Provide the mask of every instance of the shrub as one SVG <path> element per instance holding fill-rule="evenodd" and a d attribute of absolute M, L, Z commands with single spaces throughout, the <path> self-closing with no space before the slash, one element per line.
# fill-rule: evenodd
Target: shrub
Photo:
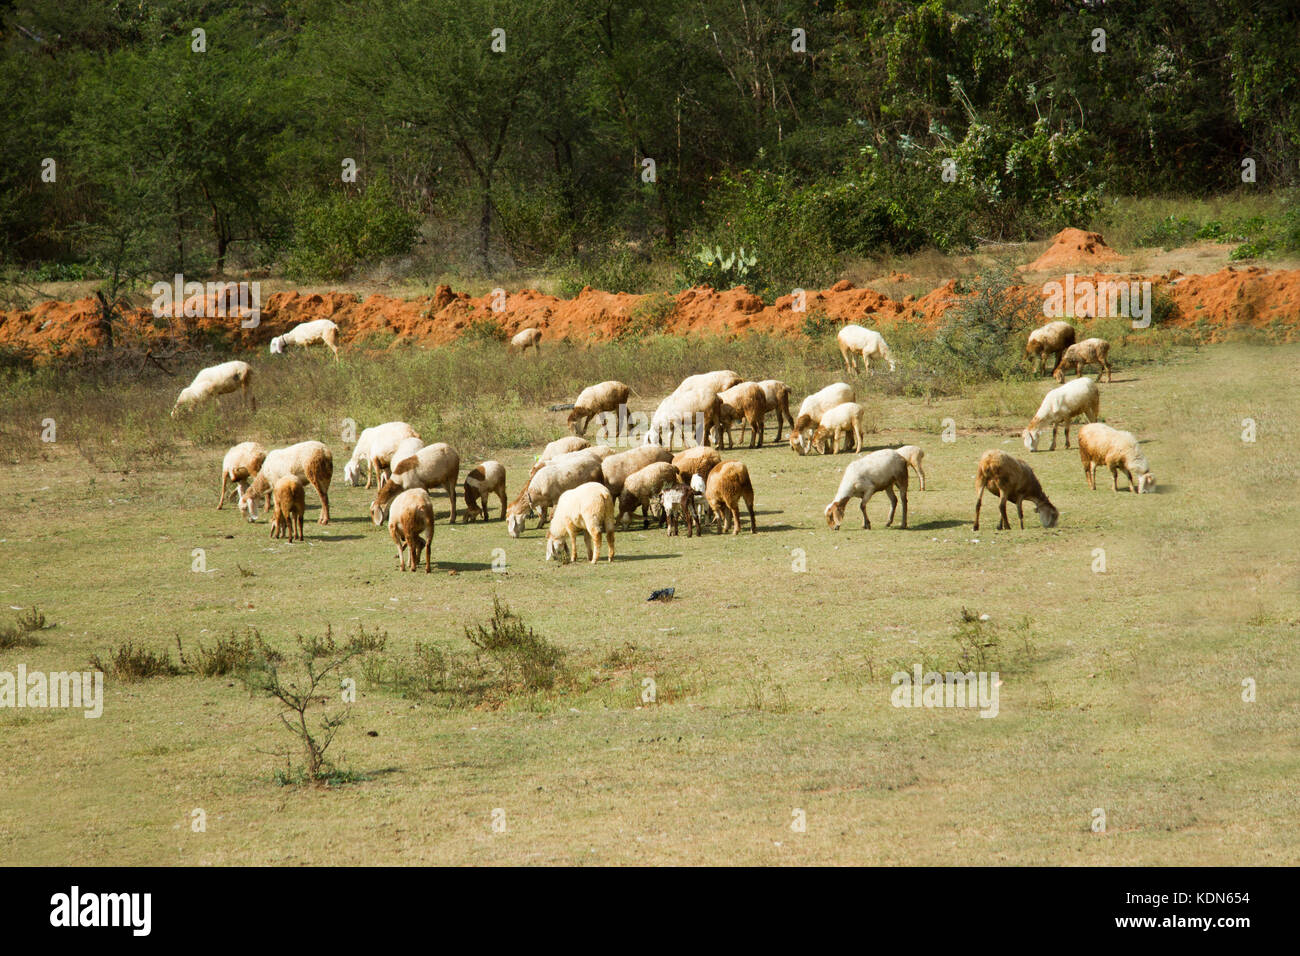
<path fill-rule="evenodd" d="M 493 615 L 487 623 L 465 628 L 465 638 L 478 649 L 479 654 L 491 660 L 499 670 L 499 680 L 506 693 L 521 689 L 532 692 L 550 689 L 564 672 L 562 650 L 537 634 L 495 596 Z"/>
<path fill-rule="evenodd" d="M 293 211 L 293 233 L 285 265 L 286 274 L 297 279 L 336 279 L 346 277 L 359 263 L 407 253 L 413 248 L 417 235 L 418 218 L 402 208 L 386 179 L 376 178 L 359 196 L 340 192 L 300 197 Z"/>
<path fill-rule="evenodd" d="M 46 618 L 36 606 L 17 616 L 12 624 L 0 627 L 0 651 L 17 647 L 32 647 L 37 646 L 41 643 L 34 633 L 46 627 Z"/>
<path fill-rule="evenodd" d="M 110 651 L 106 660 L 97 654 L 90 658 L 89 665 L 92 670 L 101 671 L 108 675 L 126 681 L 135 681 L 158 677 L 169 677 L 176 676 L 182 672 L 171 660 L 168 652 L 156 653 L 148 648 L 138 647 L 129 640 Z"/>

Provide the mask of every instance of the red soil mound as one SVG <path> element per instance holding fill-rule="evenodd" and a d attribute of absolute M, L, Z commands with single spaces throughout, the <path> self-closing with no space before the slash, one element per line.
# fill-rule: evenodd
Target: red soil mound
<path fill-rule="evenodd" d="M 1101 235 L 1073 228 L 1065 228 L 1056 235 L 1051 246 L 1036 260 L 1023 269 L 1032 272 L 1046 272 L 1059 271 L 1072 266 L 1094 266 L 1116 261 L 1123 258 L 1107 245 Z"/>

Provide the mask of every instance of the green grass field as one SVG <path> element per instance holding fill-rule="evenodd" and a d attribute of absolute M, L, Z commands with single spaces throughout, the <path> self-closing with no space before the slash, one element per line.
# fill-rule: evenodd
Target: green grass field
<path fill-rule="evenodd" d="M 1156 495 L 1088 491 L 1075 450 L 1027 455 L 1016 436 L 1051 382 L 997 384 L 930 401 L 877 392 L 887 373 L 864 383 L 878 424 L 868 448 L 914 443 L 926 449 L 928 490 L 911 487 L 910 529 L 885 528 L 886 499 L 871 501 L 872 531 L 859 528 L 854 505 L 842 530 L 830 533 L 821 515 L 852 455 L 796 457 L 786 445 L 737 452 L 756 485 L 759 533 L 689 540 L 638 527 L 619 534 L 612 565 L 544 563 L 542 531 L 512 541 L 500 522 L 448 526 L 441 498 L 433 575 L 397 573 L 391 540 L 366 517 L 371 493 L 342 483 L 347 447 L 323 435 L 278 432 L 276 399 L 264 396 L 254 435 L 274 443 L 321 436 L 335 449 L 334 522 L 319 527 L 310 488 L 306 543 L 287 545 L 215 504 L 224 438 L 123 464 L 102 453 L 90 463 L 71 438 L 42 446 L 34 407 L 27 451 L 12 442 L 0 470 L 0 612 L 38 605 L 51 622 L 37 647 L 0 650 L 0 671 L 85 669 L 88 659 L 128 640 L 171 653 L 250 627 L 284 650 L 300 635 L 378 627 L 388 634 L 387 658 L 410 656 L 417 642 L 465 655 L 464 626 L 488 619 L 496 595 L 566 654 L 566 677 L 554 689 L 478 703 L 386 689 L 354 669 L 359 698 L 329 755 L 364 780 L 335 787 L 278 786 L 271 777 L 289 737 L 272 702 L 233 677 L 108 680 L 103 717 L 88 721 L 78 710 L 0 710 L 0 864 L 779 863 L 802 864 L 1300 864 L 1300 655 L 1297 347 L 1236 345 L 1172 350 L 1158 363 L 1122 366 L 1102 389 L 1103 419 L 1139 434 L 1159 481 Z M 975 710 L 894 708 L 889 674 L 916 664 L 954 669 L 961 609 L 987 615 L 1001 645 L 985 650 L 1002 671 L 999 716 L 982 720 Z M 996 531 L 996 500 L 972 533 L 975 461 L 990 447 L 1028 457 L 1062 516 L 1058 528 Z M 505 462 L 512 497 L 536 449 L 475 448 Z M 530 410 L 518 431 L 561 434 L 564 414 Z M 675 587 L 672 603 L 646 603 L 652 589 Z M 656 680 L 657 702 L 642 704 L 644 678 Z M 956 441 L 939 439 L 944 418 L 956 424 Z M 1244 418 L 1256 422 L 1257 441 L 1242 441 Z M 205 551 L 206 572 L 192 571 L 194 548 Z M 495 549 L 505 549 L 506 571 L 491 570 Z M 206 831 L 191 830 L 193 810 L 206 813 Z M 76 435 L 75 406 L 59 426 Z M 1258 698 L 1242 701 L 1247 678 Z"/>

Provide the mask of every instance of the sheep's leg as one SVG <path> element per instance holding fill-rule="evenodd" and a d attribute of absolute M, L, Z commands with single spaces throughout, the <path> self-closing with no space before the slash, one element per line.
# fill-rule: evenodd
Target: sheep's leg
<path fill-rule="evenodd" d="M 855 442 L 855 454 L 860 453 L 863 439 L 860 423 L 855 420 L 853 427 Z"/>
<path fill-rule="evenodd" d="M 1071 422 L 1067 421 L 1064 427 L 1065 447 L 1068 451 L 1070 447 L 1070 432 Z"/>
<path fill-rule="evenodd" d="M 317 480 L 312 480 L 313 486 L 318 493 L 321 501 L 321 513 L 317 523 L 324 525 L 329 523 L 329 509 L 328 494 L 324 487 Z"/>
<path fill-rule="evenodd" d="M 740 527 L 740 514 L 737 506 L 737 502 L 733 502 L 727 505 L 729 511 L 732 524 L 732 529 L 731 534 L 738 535 Z"/>
<path fill-rule="evenodd" d="M 898 502 L 897 496 L 892 487 L 887 486 L 884 490 L 890 502 L 890 510 L 889 517 L 886 524 L 886 528 L 892 525 L 896 513 Z"/>
<path fill-rule="evenodd" d="M 757 534 L 755 513 L 754 510 L 752 497 L 745 498 L 751 523 L 751 534 Z"/>
<path fill-rule="evenodd" d="M 453 475 L 451 479 L 445 487 L 450 501 L 450 514 L 449 523 L 454 524 L 456 519 L 456 511 L 455 476 Z M 486 504 L 486 498 L 484 503 Z"/>
<path fill-rule="evenodd" d="M 973 526 L 973 531 L 979 531 L 979 517 L 982 504 L 982 499 L 985 489 L 984 485 L 980 483 L 978 490 L 977 500 L 975 508 L 975 518 Z"/>
<path fill-rule="evenodd" d="M 507 512 L 507 503 L 505 491 L 502 489 L 497 492 L 500 503 L 500 520 L 505 521 Z M 486 511 L 487 504 L 485 496 L 484 503 L 484 510 L 485 520 L 487 520 Z"/>
<path fill-rule="evenodd" d="M 221 490 L 217 510 L 222 510 L 226 499 L 227 477 L 226 473 L 223 470 Z"/>
<path fill-rule="evenodd" d="M 374 457 L 367 459 L 367 474 L 365 488 L 370 489 L 372 481 L 378 473 L 378 462 Z"/>
<path fill-rule="evenodd" d="M 1054 451 L 1056 447 L 1056 441 L 1057 437 L 1058 425 L 1057 424 L 1053 424 L 1052 438 L 1050 446 L 1048 451 Z"/>
<path fill-rule="evenodd" d="M 908 494 L 906 481 L 905 480 L 899 489 L 902 505 L 902 520 L 900 526 L 901 529 L 907 529 L 908 525 L 907 521 L 908 517 Z"/>
<path fill-rule="evenodd" d="M 583 534 L 588 561 L 590 563 L 594 563 L 598 560 L 599 554 L 599 537 L 595 537 L 595 546 L 593 551 L 593 535 L 590 530 L 584 527 Z"/>
<path fill-rule="evenodd" d="M 1007 514 L 1007 508 L 1008 498 L 1005 492 L 1000 495 L 999 505 L 1000 519 L 998 530 L 1010 530 L 1011 528 Z"/>
<path fill-rule="evenodd" d="M 569 527 L 565 532 L 567 540 L 568 550 L 565 563 L 573 563 L 576 558 L 576 534 L 573 528 Z"/>
<path fill-rule="evenodd" d="M 863 528 L 867 530 L 871 527 L 867 511 L 868 495 L 864 495 L 860 502 L 860 508 L 863 520 Z"/>
<path fill-rule="evenodd" d="M 1113 484 L 1113 489 L 1117 494 L 1118 490 L 1118 476 L 1119 470 L 1118 466 L 1111 466 L 1110 469 L 1112 474 Z"/>
<path fill-rule="evenodd" d="M 1021 499 L 1016 501 L 1020 526 L 1021 530 L 1024 530 L 1023 507 L 1023 499 Z"/>

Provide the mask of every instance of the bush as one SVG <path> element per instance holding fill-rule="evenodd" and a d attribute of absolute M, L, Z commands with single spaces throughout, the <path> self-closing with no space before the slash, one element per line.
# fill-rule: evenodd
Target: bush
<path fill-rule="evenodd" d="M 339 192 L 301 197 L 293 208 L 293 234 L 285 265 L 286 274 L 295 279 L 338 279 L 346 276 L 361 263 L 410 252 L 417 237 L 418 217 L 402 208 L 386 179 L 376 178 L 360 196 Z"/>
<path fill-rule="evenodd" d="M 508 693 L 520 689 L 532 692 L 551 689 L 563 672 L 563 652 L 544 638 L 538 635 L 495 596 L 493 616 L 487 623 L 465 628 L 465 638 L 497 666 L 502 689 Z"/>
<path fill-rule="evenodd" d="M 46 627 L 46 617 L 34 606 L 18 616 L 12 624 L 0 627 L 0 651 L 18 647 L 32 647 L 37 646 L 41 643 L 34 633 Z"/>
<path fill-rule="evenodd" d="M 129 640 L 110 651 L 107 660 L 96 654 L 89 659 L 89 668 L 125 681 L 136 681 L 156 677 L 169 677 L 176 676 L 182 672 L 171 660 L 168 652 L 164 651 L 160 654 L 143 647 L 137 647 Z"/>

